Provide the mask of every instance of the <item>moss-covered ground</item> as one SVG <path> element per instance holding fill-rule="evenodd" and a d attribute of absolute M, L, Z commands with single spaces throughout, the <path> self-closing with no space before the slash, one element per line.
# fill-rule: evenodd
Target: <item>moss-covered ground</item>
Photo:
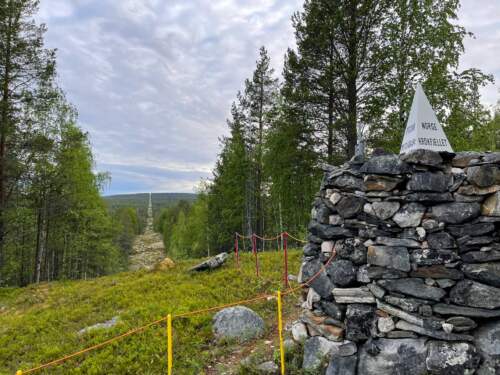
<path fill-rule="evenodd" d="M 162 317 L 169 313 L 176 314 L 228 303 L 252 297 L 264 293 L 273 293 L 282 286 L 282 252 L 268 252 L 259 254 L 261 269 L 261 278 L 256 278 L 252 254 L 241 254 L 241 269 L 236 268 L 233 259 L 214 272 L 190 274 L 186 270 L 200 260 L 178 262 L 175 268 L 165 271 L 147 271 L 128 272 L 86 281 L 67 281 L 13 289 L 0 289 L 0 374 L 14 374 L 17 369 L 26 370 L 95 344 Z M 63 364 L 35 373 L 40 374 L 166 374 L 166 341 L 165 324 L 159 324 L 107 346 L 70 360 Z M 234 351 L 236 343 L 215 343 L 211 330 L 211 320 L 214 313 L 207 313 L 189 318 L 174 319 L 174 374 L 197 374 L 214 373 L 212 369 L 221 366 L 220 360 Z M 267 339 L 276 337 L 276 300 L 271 300 L 248 305 L 263 316 L 268 326 Z M 109 320 L 115 316 L 119 316 L 119 323 L 111 329 L 98 329 L 81 335 L 77 332 L 86 327 Z M 300 251 L 289 251 L 290 272 L 296 274 L 300 263 Z M 296 299 L 291 295 L 285 299 L 285 315 L 294 315 Z"/>

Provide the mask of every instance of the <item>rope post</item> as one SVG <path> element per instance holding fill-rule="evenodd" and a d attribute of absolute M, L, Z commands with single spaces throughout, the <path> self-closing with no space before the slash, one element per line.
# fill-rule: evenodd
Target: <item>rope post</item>
<path fill-rule="evenodd" d="M 172 374 L 173 361 L 172 348 L 172 318 L 171 314 L 168 314 L 167 317 L 167 374 L 170 375 Z"/>
<path fill-rule="evenodd" d="M 283 238 L 283 242 L 284 258 L 284 282 L 285 288 L 288 288 L 289 286 L 288 273 L 288 259 L 287 244 L 288 234 L 289 233 L 285 232 L 282 234 Z"/>
<path fill-rule="evenodd" d="M 238 233 L 236 233 L 235 236 L 235 255 L 236 265 L 238 269 L 240 267 L 239 256 L 239 244 Z"/>
<path fill-rule="evenodd" d="M 259 277 L 259 264 L 257 251 L 256 242 L 256 234 L 252 234 L 252 250 L 255 258 L 256 276 Z"/>
<path fill-rule="evenodd" d="M 282 328 L 283 330 L 282 317 L 282 302 L 281 293 L 278 289 L 277 294 L 278 316 L 278 324 L 279 340 L 280 352 L 281 374 L 285 375 L 285 357 L 284 346 Z"/>

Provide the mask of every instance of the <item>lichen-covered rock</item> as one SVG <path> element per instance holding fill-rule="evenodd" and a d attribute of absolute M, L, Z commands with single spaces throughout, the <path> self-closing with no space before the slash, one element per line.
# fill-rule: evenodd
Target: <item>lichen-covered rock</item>
<path fill-rule="evenodd" d="M 252 310 L 244 306 L 236 306 L 224 309 L 218 312 L 213 318 L 213 333 L 217 339 L 221 339 L 236 340 L 242 342 L 254 338 L 262 336 L 264 332 L 265 325 L 262 318 Z"/>
<path fill-rule="evenodd" d="M 334 284 L 343 287 L 351 285 L 352 283 L 356 281 L 357 268 L 354 265 L 350 260 L 338 259 L 331 262 L 327 268 L 327 273 Z"/>
<path fill-rule="evenodd" d="M 403 206 L 393 217 L 394 222 L 396 222 L 399 226 L 403 228 L 412 227 L 417 227 L 420 223 L 423 216 L 426 210 L 424 206 L 418 203 L 410 203 Z"/>
<path fill-rule="evenodd" d="M 347 309 L 345 321 L 346 323 L 346 339 L 356 342 L 368 339 L 371 335 L 372 328 L 374 330 L 375 316 L 375 310 L 374 306 L 363 304 L 350 304 Z"/>
<path fill-rule="evenodd" d="M 370 349 L 370 344 L 363 345 L 360 350 L 358 368 L 358 374 L 369 375 L 427 375 L 426 363 L 427 349 L 425 345 L 426 339 L 378 339 L 375 344 L 379 352 L 375 355 L 369 353 Z"/>
<path fill-rule="evenodd" d="M 428 343 L 428 355 L 426 361 L 426 365 L 431 374 L 440 375 L 469 375 L 473 374 L 480 364 L 481 358 L 476 349 L 471 343 L 452 343 L 440 341 L 432 341 Z"/>

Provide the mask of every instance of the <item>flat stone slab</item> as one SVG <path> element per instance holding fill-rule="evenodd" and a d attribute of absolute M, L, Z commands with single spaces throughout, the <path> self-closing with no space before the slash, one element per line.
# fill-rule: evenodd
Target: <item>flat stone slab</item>
<path fill-rule="evenodd" d="M 462 280 L 453 287 L 450 292 L 450 302 L 457 304 L 472 307 L 491 309 L 491 310 L 500 308 L 500 289 L 492 286 L 487 285 L 470 280 Z"/>
<path fill-rule="evenodd" d="M 436 301 L 440 301 L 446 294 L 444 290 L 436 287 L 430 286 L 425 284 L 422 279 L 412 278 L 405 278 L 407 279 L 393 280 L 380 280 L 376 282 L 385 289 L 394 292 L 400 293 L 414 297 Z"/>

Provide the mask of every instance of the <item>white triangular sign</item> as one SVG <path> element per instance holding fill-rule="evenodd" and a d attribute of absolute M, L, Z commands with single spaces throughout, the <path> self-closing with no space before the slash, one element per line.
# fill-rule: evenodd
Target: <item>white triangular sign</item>
<path fill-rule="evenodd" d="M 450 144 L 424 92 L 420 83 L 418 83 L 415 92 L 400 151 L 400 154 L 405 154 L 411 151 L 419 149 L 425 149 L 437 151 L 453 152 Z"/>

